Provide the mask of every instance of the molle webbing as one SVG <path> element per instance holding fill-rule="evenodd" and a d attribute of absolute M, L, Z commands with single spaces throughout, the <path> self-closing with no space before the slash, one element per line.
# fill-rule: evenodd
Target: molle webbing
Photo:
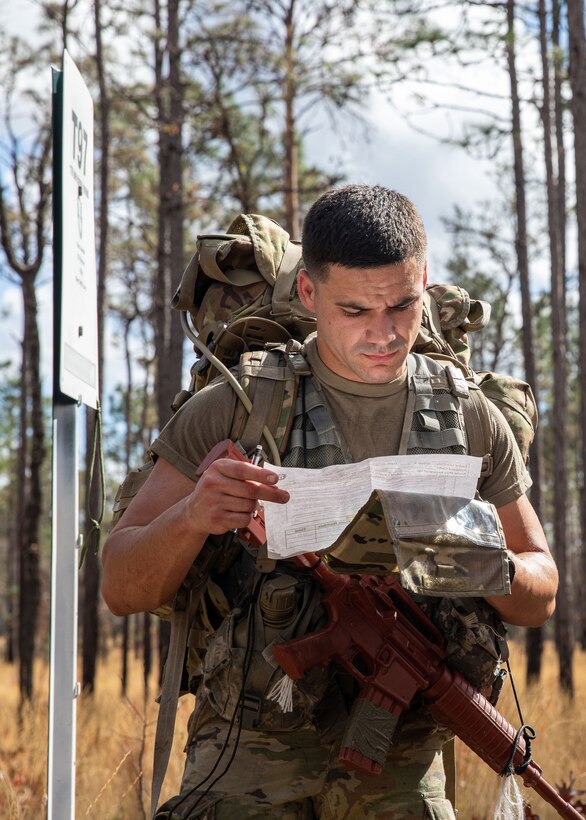
<path fill-rule="evenodd" d="M 315 380 L 310 376 L 304 376 L 300 381 L 294 411 L 293 421 L 286 452 L 282 462 L 284 466 L 293 467 L 320 468 L 335 464 L 350 463 L 352 459 L 340 436 L 327 405 L 322 391 Z"/>
<path fill-rule="evenodd" d="M 262 440 L 262 430 L 265 425 L 271 430 L 282 455 L 282 463 L 286 466 L 320 468 L 334 464 L 349 463 L 352 459 L 340 436 L 319 385 L 311 376 L 310 368 L 297 343 L 292 342 L 272 348 L 244 354 L 241 358 L 239 378 L 253 404 L 253 412 L 247 416 L 241 405 L 237 405 L 230 438 L 239 439 L 246 451 L 250 451 Z"/>
<path fill-rule="evenodd" d="M 311 371 L 297 344 L 247 353 L 241 359 L 240 380 L 253 402 L 253 412 L 248 416 L 238 405 L 231 436 L 239 439 L 248 452 L 261 440 L 264 424 L 273 431 L 285 466 L 316 468 L 351 462 L 352 458 L 337 428 L 319 384 L 311 375 Z M 485 455 L 491 452 L 490 421 L 485 400 L 457 367 L 416 354 L 410 354 L 407 361 L 408 373 L 408 397 L 399 453 L 411 455 L 424 453 Z"/>
<path fill-rule="evenodd" d="M 468 442 L 466 434 L 461 403 L 469 401 L 469 390 L 465 378 L 459 370 L 451 365 L 443 366 L 416 354 L 411 354 L 408 358 L 408 399 L 399 453 L 411 455 L 426 453 L 466 454 L 468 450 Z"/>
<path fill-rule="evenodd" d="M 438 453 L 483 455 L 490 450 L 490 425 L 486 420 L 487 412 L 479 390 L 470 389 L 461 371 L 450 365 L 441 364 L 413 353 L 408 360 L 408 385 L 409 391 L 400 454 Z M 349 463 L 352 459 L 340 436 L 318 383 L 309 376 L 301 379 L 296 398 L 293 423 L 283 464 L 287 466 L 318 468 L 338 463 Z M 474 429 L 473 433 L 467 429 L 469 423 Z"/>
<path fill-rule="evenodd" d="M 298 343 L 291 342 L 289 344 L 243 354 L 240 361 L 239 380 L 253 404 L 253 411 L 248 415 L 239 401 L 237 404 L 230 437 L 241 442 L 246 451 L 250 451 L 262 441 L 262 432 L 265 425 L 271 432 L 282 455 L 286 446 L 293 418 L 298 384 L 302 376 L 310 374 L 309 368 L 303 356 L 298 352 L 300 347 Z"/>

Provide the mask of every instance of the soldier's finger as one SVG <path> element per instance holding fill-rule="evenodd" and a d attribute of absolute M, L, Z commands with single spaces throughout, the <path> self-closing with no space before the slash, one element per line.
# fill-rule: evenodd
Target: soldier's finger
<path fill-rule="evenodd" d="M 212 497 L 219 495 L 259 500 L 270 501 L 276 503 L 286 503 L 289 499 L 289 493 L 273 485 L 260 482 L 239 476 L 233 477 L 221 471 L 206 471 L 200 481 L 200 492 L 207 492 Z M 257 477 L 259 475 L 252 473 Z"/>
<path fill-rule="evenodd" d="M 247 462 L 242 462 L 231 459 L 218 459 L 209 469 L 215 468 L 224 476 L 245 481 L 253 481 L 260 484 L 275 485 L 278 481 L 278 473 Z"/>

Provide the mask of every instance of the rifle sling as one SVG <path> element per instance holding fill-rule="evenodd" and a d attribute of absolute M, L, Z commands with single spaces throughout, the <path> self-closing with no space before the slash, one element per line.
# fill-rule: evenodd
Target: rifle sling
<path fill-rule="evenodd" d="M 442 755 L 446 782 L 445 787 L 446 797 L 451 803 L 456 814 L 457 790 L 455 738 L 453 738 L 445 743 L 442 749 Z"/>
<path fill-rule="evenodd" d="M 186 647 L 191 620 L 206 587 L 207 573 L 202 573 L 196 584 L 191 590 L 188 604 L 182 608 L 174 608 L 171 617 L 171 625 L 169 649 L 163 677 L 157 722 L 153 760 L 153 771 L 151 787 L 151 807 L 150 818 L 153 820 L 156 813 L 160 793 L 167 769 L 173 741 L 177 707 L 185 658 Z"/>

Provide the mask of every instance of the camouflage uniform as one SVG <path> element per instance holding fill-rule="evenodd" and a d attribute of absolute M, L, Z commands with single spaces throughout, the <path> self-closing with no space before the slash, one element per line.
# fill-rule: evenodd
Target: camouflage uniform
<path fill-rule="evenodd" d="M 204 818 L 208 820 L 251 820 L 257 818 L 340 820 L 348 819 L 385 820 L 405 817 L 449 820 L 455 816 L 451 805 L 445 797 L 445 779 L 441 756 L 442 747 L 450 733 L 436 725 L 430 731 L 429 716 L 422 710 L 411 710 L 409 718 L 399 723 L 397 746 L 392 748 L 381 776 L 376 778 L 350 769 L 338 760 L 339 741 L 322 746 L 313 727 L 282 733 L 265 733 L 242 730 L 238 737 L 238 726 L 233 727 L 229 743 L 225 743 L 231 723 L 219 719 L 205 698 L 199 699 L 191 721 L 187 751 L 187 762 L 180 795 L 165 803 L 156 814 L 157 820 L 177 820 L 185 818 Z M 237 756 L 222 777 L 215 779 L 226 769 L 237 741 Z M 221 754 L 220 762 L 212 776 L 205 783 L 201 782 L 207 773 L 212 772 Z"/>
<path fill-rule="evenodd" d="M 445 797 L 441 750 L 449 734 L 415 703 L 401 719 L 382 777 L 370 777 L 351 771 L 338 761 L 338 747 L 347 712 L 344 703 L 327 693 L 318 704 L 333 716 L 327 731 L 318 733 L 311 718 L 297 707 L 290 722 L 281 715 L 280 726 L 261 731 L 229 726 L 234 709 L 221 710 L 218 698 L 201 685 L 191 720 L 182 793 L 158 809 L 157 818 L 305 817 L 338 818 L 432 817 L 447 820 L 455 815 Z M 227 234 L 198 237 L 198 248 L 187 268 L 173 302 L 174 308 L 189 312 L 200 337 L 228 367 L 240 363 L 240 381 L 257 408 L 264 405 L 255 392 L 263 378 L 264 354 L 261 343 L 304 339 L 315 327 L 315 318 L 300 304 L 295 276 L 301 264 L 301 250 L 276 223 L 258 215 L 241 215 L 231 225 Z M 265 421 L 278 442 L 286 431 L 288 465 L 317 467 L 375 456 L 428 451 L 430 427 L 454 446 L 442 452 L 467 452 L 462 424 L 446 417 L 462 415 L 452 403 L 439 427 L 434 407 L 437 390 L 422 390 L 408 413 L 396 389 L 393 396 L 385 394 L 384 419 L 380 411 L 380 390 L 353 383 L 345 388 L 318 374 L 319 358 L 310 360 L 311 346 L 305 345 L 312 373 L 328 399 L 325 403 L 312 394 L 304 396 L 308 420 L 298 411 L 290 426 L 289 410 L 296 403 L 292 363 L 280 394 L 270 393 L 273 406 Z M 528 385 L 493 374 L 474 374 L 470 369 L 466 333 L 482 328 L 488 320 L 489 307 L 455 286 L 433 285 L 424 295 L 423 325 L 413 350 L 457 364 L 503 410 L 526 458 L 535 420 L 535 407 Z M 245 414 L 230 388 L 218 381 L 194 397 L 193 391 L 211 382 L 216 372 L 203 358 L 193 367 L 191 387 L 176 398 L 174 410 L 186 402 L 151 448 L 194 481 L 197 467 L 215 443 L 229 437 L 244 441 L 248 431 Z M 465 602 L 418 597 L 420 605 L 446 635 L 448 661 L 481 688 L 492 679 L 499 655 L 495 612 L 472 612 Z M 488 424 L 494 437 L 495 475 L 483 478 L 482 495 L 498 506 L 517 498 L 531 486 L 505 421 L 490 410 Z M 147 476 L 152 463 L 128 476 L 117 500 L 118 518 Z M 204 644 L 197 628 L 192 628 L 189 657 L 195 673 Z M 223 678 L 231 706 L 239 687 L 238 678 L 227 665 Z M 336 410 L 336 425 L 326 411 L 328 402 Z M 274 704 L 265 713 L 279 724 Z M 318 443 L 308 455 L 306 446 L 312 439 Z M 378 411 L 368 397 L 379 399 Z M 343 441 L 352 442 L 352 456 Z M 259 443 L 257 435 L 247 449 Z"/>

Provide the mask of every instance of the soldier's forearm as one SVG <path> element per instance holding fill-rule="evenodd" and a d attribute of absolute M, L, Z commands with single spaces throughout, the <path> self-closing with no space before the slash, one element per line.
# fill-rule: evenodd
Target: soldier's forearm
<path fill-rule="evenodd" d="M 558 583 L 558 576 L 554 561 L 551 555 L 543 529 L 527 497 L 523 496 L 497 509 L 502 524 L 507 546 L 515 566 L 515 573 L 510 596 L 486 598 L 503 620 L 514 625 L 534 627 L 542 625 L 552 614 L 555 608 L 555 599 Z"/>
<path fill-rule="evenodd" d="M 550 556 L 540 552 L 527 552 L 523 553 L 510 553 L 515 565 L 515 573 L 511 588 L 511 595 L 490 597 L 486 598 L 505 622 L 519 626 L 534 627 L 540 626 L 553 614 L 555 607 L 555 595 L 557 588 L 557 571 Z"/>
<path fill-rule="evenodd" d="M 180 501 L 148 525 L 118 527 L 106 541 L 103 552 L 103 574 L 102 594 L 111 611 L 117 615 L 126 615 L 136 612 L 153 610 L 172 598 L 184 579 L 193 561 L 199 552 L 207 536 L 203 533 L 197 535 L 185 521 L 184 502 Z"/>

